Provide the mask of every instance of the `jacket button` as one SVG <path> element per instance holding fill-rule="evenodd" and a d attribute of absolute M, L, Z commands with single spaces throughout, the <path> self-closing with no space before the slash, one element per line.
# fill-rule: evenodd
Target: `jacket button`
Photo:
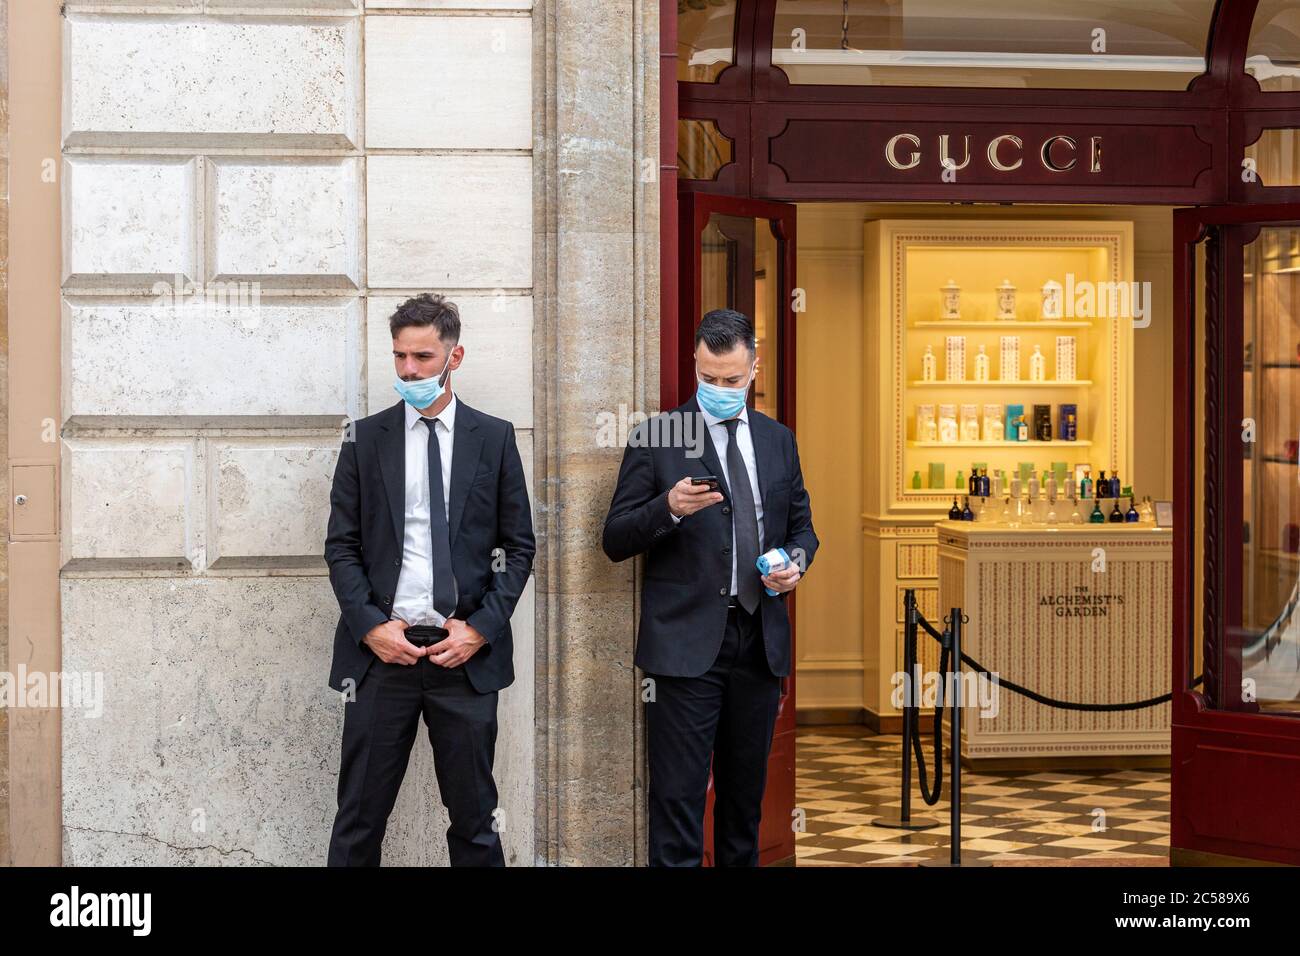
<path fill-rule="evenodd" d="M 401 563 L 401 559 L 395 559 L 394 562 L 394 566 L 396 567 L 400 567 Z"/>
<path fill-rule="evenodd" d="M 726 515 L 730 514 L 730 509 L 728 506 L 724 506 L 722 510 L 722 514 Z"/>
<path fill-rule="evenodd" d="M 726 596 L 727 594 L 727 588 L 723 587 L 725 588 L 720 588 L 719 592 L 720 596 Z"/>
<path fill-rule="evenodd" d="M 730 548 L 728 547 L 723 547 L 722 549 L 722 553 L 725 554 L 729 554 L 730 552 Z"/>

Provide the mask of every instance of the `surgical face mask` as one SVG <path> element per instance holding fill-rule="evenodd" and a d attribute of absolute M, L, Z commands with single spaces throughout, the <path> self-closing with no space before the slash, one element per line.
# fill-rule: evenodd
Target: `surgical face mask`
<path fill-rule="evenodd" d="M 443 369 L 438 376 L 412 381 L 405 381 L 399 378 L 394 382 L 394 388 L 405 401 L 418 410 L 426 408 L 437 402 L 445 391 L 444 380 L 448 371 L 451 353 L 449 352 Z"/>
<path fill-rule="evenodd" d="M 718 419 L 728 419 L 736 416 L 745 405 L 748 389 L 754 370 L 751 365 L 750 378 L 742 387 L 726 387 L 709 384 L 699 380 L 697 375 L 697 401 L 701 408 Z"/>

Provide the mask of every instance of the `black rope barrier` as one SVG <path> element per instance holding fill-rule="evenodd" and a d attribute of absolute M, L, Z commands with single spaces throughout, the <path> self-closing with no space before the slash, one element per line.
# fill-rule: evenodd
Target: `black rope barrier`
<path fill-rule="evenodd" d="M 939 825 L 933 818 L 913 818 L 911 814 L 911 759 L 916 759 L 918 782 L 924 802 L 932 806 L 941 799 L 943 758 L 942 735 L 942 717 L 945 704 L 945 689 L 951 682 L 950 717 L 950 857 L 948 861 L 927 861 L 921 865 L 988 865 L 977 862 L 963 864 L 960 855 L 960 747 L 961 713 L 959 685 L 963 662 L 975 673 L 1002 687 L 1043 705 L 1059 709 L 1092 712 L 1110 712 L 1140 710 L 1172 701 L 1172 692 L 1139 701 L 1109 704 L 1071 702 L 1049 697 L 997 676 L 961 650 L 961 627 L 969 620 L 958 607 L 952 608 L 943 631 L 938 631 L 918 610 L 914 588 L 904 591 L 904 612 L 902 758 L 902 796 L 898 816 L 880 816 L 872 825 L 913 830 L 927 829 Z M 928 767 L 920 737 L 917 673 L 918 668 L 917 635 L 922 629 L 940 644 L 939 685 L 936 691 L 933 725 L 934 743 L 934 789 L 928 786 Z M 1202 673 L 1192 681 L 1191 687 L 1199 686 L 1205 677 Z"/>

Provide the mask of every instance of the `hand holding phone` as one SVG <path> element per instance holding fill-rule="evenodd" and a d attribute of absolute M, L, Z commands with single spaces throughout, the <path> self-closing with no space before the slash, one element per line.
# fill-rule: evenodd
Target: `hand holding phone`
<path fill-rule="evenodd" d="M 680 518 L 694 513 L 722 501 L 723 497 L 719 490 L 719 479 L 715 476 L 685 476 L 668 491 L 668 505 L 671 513 Z"/>

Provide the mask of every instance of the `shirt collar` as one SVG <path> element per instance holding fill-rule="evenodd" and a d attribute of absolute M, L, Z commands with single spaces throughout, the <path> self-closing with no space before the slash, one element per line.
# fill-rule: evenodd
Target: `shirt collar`
<path fill-rule="evenodd" d="M 432 416 L 437 420 L 441 420 L 449 433 L 453 433 L 457 406 L 457 399 L 453 391 L 450 401 L 438 416 Z M 404 402 L 406 426 L 408 430 L 417 427 L 418 420 L 424 417 L 420 412 L 408 403 Z"/>
<path fill-rule="evenodd" d="M 716 417 L 706 410 L 701 406 L 700 411 L 709 427 L 722 423 L 724 420 Z M 748 426 L 748 406 L 744 405 L 737 417 Z"/>

